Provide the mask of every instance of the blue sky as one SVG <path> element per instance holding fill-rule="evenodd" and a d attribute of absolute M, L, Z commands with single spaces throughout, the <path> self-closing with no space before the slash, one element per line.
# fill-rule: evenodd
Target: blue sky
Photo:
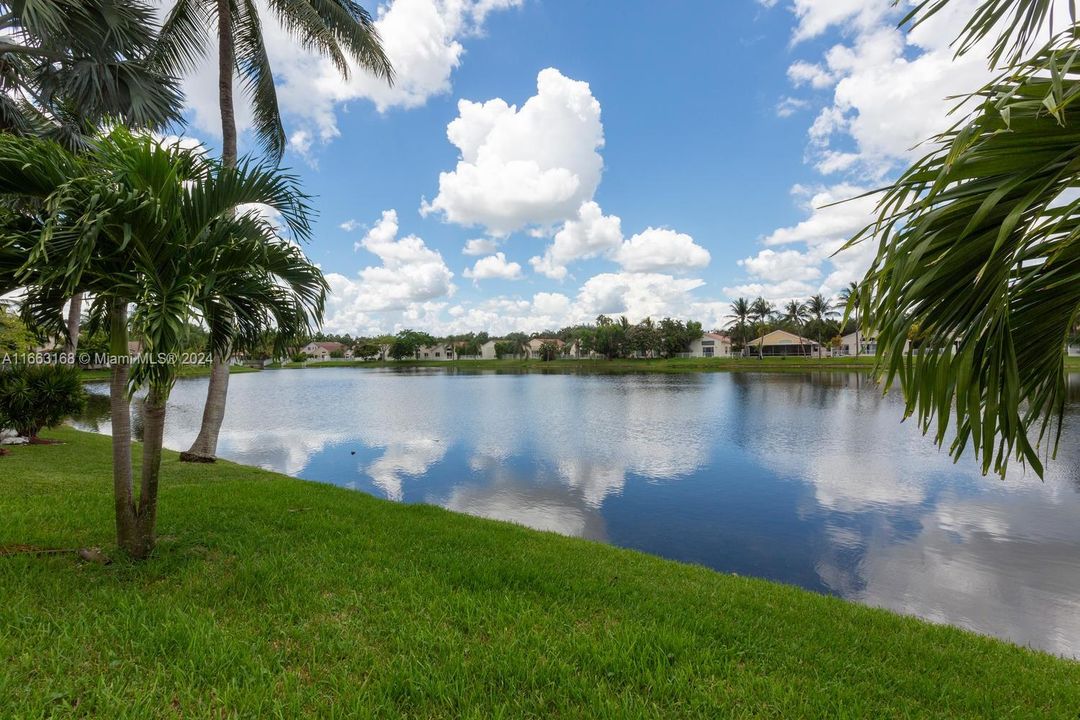
<path fill-rule="evenodd" d="M 760 294 L 776 302 L 817 292 L 832 294 L 862 273 L 869 259 L 865 248 L 831 260 L 834 249 L 870 218 L 871 200 L 820 210 L 820 206 L 879 185 L 903 164 L 915 143 L 944 126 L 947 95 L 977 87 L 987 72 L 979 56 L 955 63 L 947 46 L 960 17 L 955 13 L 911 35 L 896 27 L 897 13 L 887 0 L 703 0 L 667 3 L 548 0 L 396 0 L 373 7 L 400 80 L 392 91 L 359 72 L 347 83 L 323 63 L 296 51 L 285 34 L 268 22 L 268 42 L 291 143 L 285 163 L 299 173 L 320 214 L 308 253 L 328 274 L 333 290 L 326 323 L 329 330 L 364 334 L 417 326 L 437 332 L 537 330 L 592 318 L 599 313 L 689 317 L 720 326 L 731 298 Z M 210 64 L 189 81 L 189 133 L 213 146 L 217 138 Z"/>

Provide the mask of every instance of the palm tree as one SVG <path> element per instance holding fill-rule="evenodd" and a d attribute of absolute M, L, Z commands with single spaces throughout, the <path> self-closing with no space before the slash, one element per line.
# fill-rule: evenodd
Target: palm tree
<path fill-rule="evenodd" d="M 984 39 L 991 38 L 990 62 L 1002 75 L 972 95 L 953 127 L 934 138 L 933 150 L 912 165 L 879 199 L 877 220 L 854 239 L 871 239 L 879 251 L 860 286 L 859 305 L 868 332 L 876 333 L 878 365 L 889 384 L 898 376 L 906 399 L 906 410 L 940 445 L 952 434 L 951 453 L 958 459 L 970 444 L 981 462 L 982 471 L 1004 473 L 1012 457 L 1043 475 L 1043 455 L 1056 453 L 1067 395 L 1063 342 L 1080 312 L 1080 202 L 1070 193 L 1080 182 L 1080 103 L 1080 68 L 1073 59 L 1080 50 L 1080 28 L 1070 2 L 1071 23 L 1040 47 L 1055 5 L 1047 0 L 981 0 L 957 41 L 957 54 L 968 52 Z M 949 0 L 919 3 L 908 19 L 919 23 L 948 5 Z M 921 352 L 907 357 L 903 346 L 914 329 L 922 335 Z"/>
<path fill-rule="evenodd" d="M 747 341 L 747 332 L 751 316 L 751 308 L 750 303 L 746 298 L 740 297 L 730 304 L 730 309 L 729 316 L 731 319 L 726 328 L 734 330 L 737 334 L 737 339 L 743 348 Z"/>
<path fill-rule="evenodd" d="M 0 294 L 24 287 L 23 317 L 37 329 L 52 330 L 63 325 L 61 310 L 66 298 L 79 291 L 91 296 L 90 323 L 107 325 L 113 361 L 110 388 L 112 416 L 114 496 L 118 545 L 135 559 L 145 558 L 153 550 L 165 407 L 179 367 L 167 354 L 181 352 L 190 320 L 210 318 L 211 346 L 215 351 L 226 345 L 256 347 L 268 329 L 277 328 L 279 345 L 309 330 L 322 314 L 327 286 L 321 274 L 290 241 L 280 238 L 265 217 L 252 213 L 236 214 L 236 208 L 249 203 L 265 204 L 278 211 L 296 237 L 308 236 L 308 208 L 292 177 L 245 162 L 232 169 L 176 147 L 167 148 L 118 128 L 94 142 L 89 153 L 74 156 L 53 142 L 0 135 L 0 191 L 39 201 L 47 211 L 34 217 L 10 217 L 0 227 Z M 149 389 L 144 405 L 143 458 L 137 499 L 131 457 L 130 394 L 141 385 Z M 129 328 L 141 337 L 145 354 L 132 363 L 127 360 Z"/>
<path fill-rule="evenodd" d="M 775 310 L 774 305 L 763 298 L 759 296 L 750 306 L 750 312 L 755 324 L 761 332 L 759 339 L 763 337 L 767 321 L 773 314 Z M 759 354 L 759 359 L 763 359 L 763 342 L 758 342 Z"/>
<path fill-rule="evenodd" d="M 784 320 L 792 325 L 795 329 L 799 337 L 800 351 L 800 357 L 802 354 L 801 349 L 803 344 L 802 342 L 805 323 L 810 317 L 806 304 L 793 299 L 784 306 L 783 315 Z"/>
<path fill-rule="evenodd" d="M 238 152 L 232 79 L 237 76 L 249 92 L 253 105 L 255 135 L 266 153 L 276 162 L 285 152 L 286 138 L 279 112 L 275 84 L 264 42 L 258 4 L 253 0 L 178 0 L 163 22 L 155 61 L 159 67 L 175 75 L 190 71 L 211 45 L 211 19 L 216 21 L 219 105 L 222 125 L 222 163 L 228 167 L 236 164 Z M 370 14 L 354 0 L 271 0 L 269 7 L 276 19 L 297 41 L 300 46 L 329 58 L 344 77 L 350 74 L 350 57 L 357 65 L 392 84 L 393 72 Z M 227 361 L 230 350 L 225 346 L 214 359 L 200 431 L 189 450 L 180 456 L 183 461 L 212 461 L 216 452 L 216 439 L 224 416 L 229 376 Z"/>
<path fill-rule="evenodd" d="M 32 3 L 14 0 L 0 0 L 0 131 L 23 135 L 52 137 L 71 149 L 83 147 L 86 139 L 105 119 L 118 119 L 132 127 L 158 127 L 180 118 L 181 98 L 177 81 L 169 74 L 152 70 L 146 62 L 155 42 L 153 9 L 137 0 L 52 0 Z"/>
<path fill-rule="evenodd" d="M 859 294 L 858 283 L 852 281 L 848 286 L 842 289 L 839 294 L 839 299 L 845 305 L 844 318 L 845 324 L 848 314 L 852 314 L 855 327 L 855 356 L 858 357 L 861 351 L 860 332 L 858 305 L 857 299 Z"/>
<path fill-rule="evenodd" d="M 107 120 L 119 119 L 130 127 L 157 128 L 180 118 L 181 97 L 175 77 L 153 70 L 146 61 L 156 43 L 153 12 L 146 4 L 129 0 L 56 0 L 29 5 L 24 2 L 0 1 L 0 102 L 0 132 L 55 138 L 71 150 L 85 148 L 87 139 Z M 65 335 L 65 352 L 74 355 L 77 347 L 83 297 L 79 293 L 71 299 Z"/>
<path fill-rule="evenodd" d="M 807 311 L 817 324 L 817 335 L 819 360 L 822 356 L 822 344 L 825 342 L 828 328 L 827 323 L 828 319 L 837 317 L 839 315 L 831 301 L 819 293 L 812 296 L 807 302 L 806 307 Z"/>

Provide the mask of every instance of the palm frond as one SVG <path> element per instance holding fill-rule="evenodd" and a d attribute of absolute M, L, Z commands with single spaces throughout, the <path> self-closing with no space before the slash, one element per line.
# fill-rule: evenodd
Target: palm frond
<path fill-rule="evenodd" d="M 878 254 L 860 288 L 858 309 L 870 331 L 877 335 L 879 367 L 888 382 L 900 379 L 908 411 L 941 445 L 949 438 L 951 418 L 954 422 L 951 451 L 958 459 L 970 446 L 981 460 L 982 471 L 1004 473 L 1012 456 L 1042 475 L 1042 458 L 1055 452 L 1065 401 L 1064 344 L 1080 308 L 1080 202 L 1064 200 L 1080 172 L 1080 75 L 1076 49 L 1069 43 L 1048 46 L 1016 71 L 980 91 L 981 104 L 967 121 L 936 139 L 940 146 L 910 168 L 885 194 L 880 203 L 878 220 L 853 241 L 877 240 Z M 911 337 L 923 339 L 918 352 L 909 354 L 907 346 Z"/>

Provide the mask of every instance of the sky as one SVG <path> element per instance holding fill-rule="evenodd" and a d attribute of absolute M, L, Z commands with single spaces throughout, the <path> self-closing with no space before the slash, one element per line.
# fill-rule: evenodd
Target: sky
<path fill-rule="evenodd" d="M 833 255 L 872 218 L 872 196 L 832 205 L 880 187 L 927 147 L 917 145 L 950 124 L 951 97 L 975 89 L 991 77 L 982 52 L 955 59 L 949 47 L 975 0 L 956 0 L 947 12 L 913 31 L 897 27 L 905 9 L 887 0 L 684 0 L 662 3 L 628 0 L 392 0 L 368 3 L 398 78 L 392 88 L 357 68 L 345 81 L 327 62 L 301 51 L 266 11 L 264 28 L 290 145 L 282 164 L 299 176 L 319 215 L 306 254 L 324 270 L 331 287 L 324 327 L 329 332 L 369 335 L 411 328 L 437 333 L 537 331 L 595 319 L 598 314 L 695 319 L 712 329 L 725 326 L 732 298 L 762 296 L 778 304 L 820 292 L 831 297 L 864 273 L 874 249 L 867 244 Z M 187 80 L 186 134 L 214 148 L 220 141 L 213 56 Z M 249 133 L 241 132 L 241 153 L 259 153 Z M 242 99 L 238 117 L 243 131 L 251 116 Z"/>

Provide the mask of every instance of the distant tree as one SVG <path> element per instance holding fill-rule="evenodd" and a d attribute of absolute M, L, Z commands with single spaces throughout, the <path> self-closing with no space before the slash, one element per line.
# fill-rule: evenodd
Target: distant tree
<path fill-rule="evenodd" d="M 519 354 L 521 346 L 517 341 L 503 340 L 501 341 L 496 341 L 494 348 L 497 359 L 503 359 L 509 357 L 513 357 Z"/>
<path fill-rule="evenodd" d="M 17 315 L 0 305 L 0 355 L 26 353 L 34 347 L 34 336 L 26 327 Z M 0 357 L 0 362 L 4 358 Z"/>
<path fill-rule="evenodd" d="M 855 344 L 855 354 L 857 358 L 861 351 L 859 320 L 859 308 L 858 304 L 859 290 L 859 285 L 855 282 L 851 282 L 848 286 L 841 290 L 839 297 L 844 306 L 844 318 L 846 319 L 849 315 L 853 316 L 854 322 Z"/>
<path fill-rule="evenodd" d="M 407 358 L 415 358 L 420 348 L 436 344 L 436 339 L 428 333 L 405 329 L 396 334 L 390 347 L 389 356 L 396 360 L 401 360 Z"/>
<path fill-rule="evenodd" d="M 364 360 L 372 360 L 379 357 L 381 349 L 380 344 L 372 340 L 367 339 L 363 339 L 356 342 L 353 348 L 354 357 Z"/>
<path fill-rule="evenodd" d="M 766 334 L 768 327 L 768 323 L 775 310 L 774 305 L 760 296 L 750 305 L 750 314 L 755 327 L 755 333 L 758 338 L 762 337 Z M 759 359 L 763 359 L 763 343 L 758 343 Z"/>
<path fill-rule="evenodd" d="M 629 329 L 627 339 L 628 349 L 632 352 L 647 357 L 659 352 L 661 344 L 659 331 L 652 319 L 647 317 L 642 321 Z"/>
<path fill-rule="evenodd" d="M 836 318 L 839 314 L 831 301 L 819 293 L 813 296 L 807 301 L 806 306 L 808 312 L 814 320 L 815 337 L 813 339 L 819 342 L 819 359 L 822 354 L 822 349 L 838 328 L 835 323 L 830 322 L 831 319 Z"/>
<path fill-rule="evenodd" d="M 728 317 L 732 318 L 726 328 L 731 332 L 733 341 L 737 349 L 741 350 L 750 339 L 751 330 L 750 329 L 752 314 L 750 300 L 740 297 L 731 303 Z"/>
<path fill-rule="evenodd" d="M 552 341 L 544 341 L 539 348 L 539 354 L 541 361 L 547 362 L 552 361 L 558 358 L 560 354 L 560 350 L 558 344 Z"/>

